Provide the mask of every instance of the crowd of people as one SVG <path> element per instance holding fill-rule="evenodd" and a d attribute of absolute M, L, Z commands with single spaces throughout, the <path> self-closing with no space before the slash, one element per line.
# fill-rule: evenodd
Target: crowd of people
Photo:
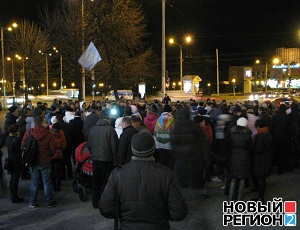
<path fill-rule="evenodd" d="M 298 103 L 284 104 L 274 104 L 266 102 L 259 105 L 258 101 L 229 103 L 223 100 L 219 103 L 210 99 L 198 102 L 192 99 L 188 102 L 174 102 L 167 96 L 161 101 L 155 100 L 151 103 L 143 103 L 122 99 L 116 102 L 102 101 L 93 101 L 89 103 L 69 100 L 65 103 L 55 99 L 51 105 L 39 102 L 34 106 L 30 100 L 24 106 L 17 104 L 10 107 L 6 117 L 3 133 L 8 152 L 8 156 L 13 162 L 14 166 L 10 173 L 11 177 L 10 183 L 11 201 L 15 203 L 23 202 L 24 198 L 18 195 L 19 178 L 31 178 L 29 206 L 34 207 L 38 206 L 37 196 L 39 184 L 43 184 L 47 207 L 55 205 L 54 192 L 60 192 L 62 180 L 73 178 L 72 163 L 75 163 L 75 150 L 81 143 L 86 142 L 93 162 L 92 197 L 93 208 L 99 208 L 104 217 L 115 218 L 117 208 L 120 213 L 122 226 L 140 226 L 139 221 L 163 228 L 168 225 L 168 220 L 182 220 L 187 212 L 186 198 L 181 191 L 185 188 L 200 192 L 198 198 L 208 198 L 209 194 L 205 192 L 205 184 L 209 181 L 223 181 L 222 188 L 228 200 L 243 200 L 244 189 L 253 181 L 254 190 L 257 194 L 252 200 L 264 202 L 268 176 L 276 169 L 278 174 L 290 171 L 299 166 L 300 116 Z M 38 142 L 38 150 L 39 156 L 36 165 L 28 168 L 22 166 L 22 147 L 31 134 Z"/>

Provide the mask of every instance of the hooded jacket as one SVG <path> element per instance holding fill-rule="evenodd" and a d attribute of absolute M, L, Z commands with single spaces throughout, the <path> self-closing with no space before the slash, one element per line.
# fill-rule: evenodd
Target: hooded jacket
<path fill-rule="evenodd" d="M 123 165 L 126 163 L 130 162 L 132 156 L 131 141 L 132 137 L 139 132 L 131 125 L 124 128 L 119 140 L 118 157 L 118 165 Z"/>
<path fill-rule="evenodd" d="M 156 113 L 152 112 L 148 112 L 147 116 L 144 118 L 144 122 L 145 126 L 149 129 L 151 134 L 154 135 L 154 131 L 157 119 L 158 119 L 159 115 Z"/>
<path fill-rule="evenodd" d="M 157 120 L 156 125 L 154 131 L 154 135 L 157 149 L 166 149 L 170 150 L 172 149 L 171 144 L 171 139 L 170 134 L 174 124 L 174 117 L 169 113 L 165 112 L 161 114 L 161 115 Z"/>
<path fill-rule="evenodd" d="M 29 131 L 27 131 L 24 135 L 24 136 L 22 140 L 22 150 L 24 147 L 25 142 L 29 137 L 29 133 L 30 131 L 32 135 L 37 142 L 37 148 L 38 154 L 37 165 L 40 166 L 46 166 L 51 164 L 51 157 L 54 153 L 57 147 L 53 144 L 54 138 L 52 133 L 44 127 L 40 125 L 35 125 L 35 127 Z"/>
<path fill-rule="evenodd" d="M 115 124 L 115 129 L 117 133 L 118 137 L 119 139 L 121 134 L 122 134 L 123 130 L 122 125 L 122 121 L 123 117 L 120 117 L 116 119 Z"/>
<path fill-rule="evenodd" d="M 92 127 L 96 124 L 100 117 L 99 116 L 96 112 L 93 111 L 92 113 L 87 116 L 84 120 L 83 127 L 84 140 L 88 140 L 89 132 Z"/>
<path fill-rule="evenodd" d="M 53 156 L 50 158 L 55 159 L 62 159 L 63 157 L 63 149 L 67 148 L 66 147 L 66 139 L 63 131 L 58 129 L 52 129 L 53 137 L 53 141 L 56 148 L 56 149 Z"/>
<path fill-rule="evenodd" d="M 88 139 L 88 147 L 92 157 L 93 162 L 94 161 L 113 161 L 115 166 L 116 164 L 117 166 L 117 160 L 118 142 L 118 138 L 117 134 L 115 130 L 110 124 L 108 120 L 104 119 L 99 119 L 99 121 L 90 129 Z"/>

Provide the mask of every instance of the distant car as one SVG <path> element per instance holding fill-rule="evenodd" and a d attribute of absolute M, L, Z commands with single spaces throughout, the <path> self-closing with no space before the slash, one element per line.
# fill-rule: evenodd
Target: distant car
<path fill-rule="evenodd" d="M 266 94 L 258 92 L 259 93 L 252 94 L 249 96 L 249 100 L 250 100 L 253 101 L 251 100 L 265 99 L 266 95 Z"/>
<path fill-rule="evenodd" d="M 280 92 L 280 97 L 284 97 L 288 98 L 292 95 L 290 93 L 286 92 L 282 92 L 281 94 Z"/>
<path fill-rule="evenodd" d="M 269 99 L 274 98 L 275 98 L 279 96 L 279 93 L 277 92 L 267 92 L 266 94 L 266 98 L 271 98 Z"/>
<path fill-rule="evenodd" d="M 276 98 L 272 100 L 271 101 L 271 102 L 275 102 L 277 104 L 291 104 L 293 100 L 294 102 L 295 100 L 290 99 L 292 98 L 286 97 L 278 97 L 280 98 Z"/>

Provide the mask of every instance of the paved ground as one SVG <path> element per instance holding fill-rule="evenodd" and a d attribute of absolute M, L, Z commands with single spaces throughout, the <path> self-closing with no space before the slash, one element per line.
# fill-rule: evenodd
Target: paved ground
<path fill-rule="evenodd" d="M 24 230 L 29 229 L 51 229 L 55 230 L 60 229 L 78 229 L 82 230 L 101 229 L 113 229 L 113 220 L 108 220 L 101 216 L 98 210 L 94 209 L 91 204 L 91 196 L 88 195 L 89 200 L 85 203 L 80 201 L 78 194 L 74 193 L 72 187 L 72 180 L 63 181 L 62 186 L 62 190 L 55 195 L 57 204 L 54 208 L 46 208 L 42 189 L 38 194 L 39 204 L 38 208 L 30 208 L 28 204 L 30 180 L 21 180 L 19 186 L 19 194 L 23 196 L 26 201 L 20 204 L 13 204 L 10 200 L 9 191 L 0 189 L 0 229 L 20 229 Z M 222 183 L 213 182 L 209 182 L 207 186 L 207 190 L 210 195 L 209 199 L 198 199 L 199 191 L 183 190 L 184 194 L 188 201 L 189 211 L 185 220 L 176 223 L 172 223 L 172 229 L 177 229 L 214 230 L 225 229 L 222 225 L 222 202 L 227 198 L 219 188 Z M 299 168 L 291 172 L 280 175 L 272 175 L 268 180 L 266 199 L 271 200 L 275 197 L 281 197 L 285 201 L 298 201 L 297 209 L 300 210 L 300 194 L 299 190 L 300 178 L 300 170 Z M 250 192 L 250 189 L 246 189 L 245 200 L 249 200 L 256 195 Z M 300 229 L 299 212 L 298 210 L 298 224 L 292 229 Z M 244 227 L 244 229 L 257 229 L 254 227 Z M 8 183 L 9 175 L 5 176 L 6 183 Z M 277 226 L 271 229 L 279 229 Z M 233 227 L 227 227 L 226 229 L 231 229 Z M 2 149 L 6 152 L 5 148 Z"/>

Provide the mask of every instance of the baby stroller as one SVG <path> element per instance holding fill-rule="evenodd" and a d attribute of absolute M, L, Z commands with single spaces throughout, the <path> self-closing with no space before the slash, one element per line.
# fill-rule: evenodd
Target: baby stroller
<path fill-rule="evenodd" d="M 75 151 L 75 157 L 76 165 L 75 177 L 73 183 L 73 188 L 74 192 L 79 194 L 79 196 L 80 200 L 84 202 L 87 201 L 87 193 L 91 193 L 92 183 L 92 162 L 90 153 L 87 146 L 87 142 L 84 142 L 77 147 Z"/>

